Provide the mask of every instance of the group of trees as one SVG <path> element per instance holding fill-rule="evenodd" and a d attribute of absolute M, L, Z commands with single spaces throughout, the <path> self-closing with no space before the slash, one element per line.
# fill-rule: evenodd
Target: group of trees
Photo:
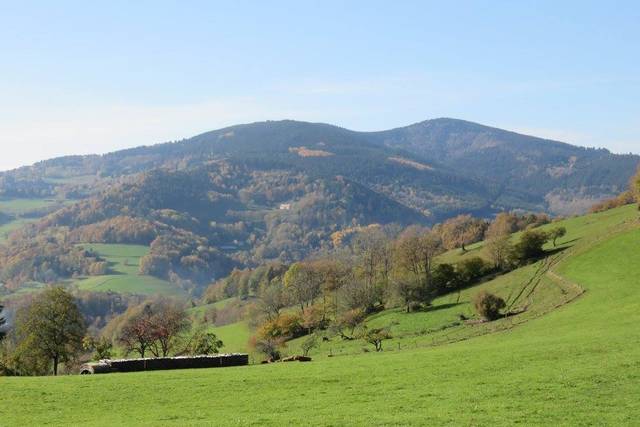
<path fill-rule="evenodd" d="M 617 196 L 598 203 L 591 207 L 590 211 L 593 213 L 597 212 L 601 212 L 618 207 L 630 204 L 636 202 L 640 203 L 640 167 L 637 172 L 630 180 L 628 190 L 623 192 Z"/>
<path fill-rule="evenodd" d="M 120 352 L 126 355 L 135 353 L 142 357 L 164 357 L 176 355 L 196 355 L 217 353 L 224 344 L 205 325 L 194 322 L 189 316 L 183 302 L 160 297 L 131 305 L 125 312 L 111 320 L 100 335 L 87 329 L 87 322 L 81 310 L 87 303 L 86 296 L 78 298 L 62 287 L 50 287 L 37 294 L 32 300 L 18 308 L 7 335 L 0 338 L 0 374 L 25 375 L 57 375 L 61 364 L 69 372 L 82 360 L 90 356 L 96 360 L 108 358 Z M 0 318 L 0 327 L 4 323 Z"/>
<path fill-rule="evenodd" d="M 456 291 L 473 284 L 490 274 L 508 270 L 535 260 L 544 255 L 543 245 L 552 239 L 556 243 L 567 231 L 560 226 L 546 232 L 535 227 L 550 221 L 544 216 L 520 216 L 504 212 L 490 223 L 467 216 L 461 216 L 431 229 L 419 226 L 410 226 L 403 230 L 395 226 L 358 227 L 347 243 L 324 256 L 319 256 L 289 265 L 273 263 L 255 269 L 235 270 L 230 276 L 211 285 L 205 293 L 205 301 L 210 302 L 234 296 L 251 301 L 246 311 L 256 329 L 253 343 L 256 349 L 266 349 L 269 357 L 275 357 L 278 346 L 288 340 L 320 330 L 330 330 L 346 339 L 373 334 L 362 329 L 362 323 L 367 315 L 387 307 L 402 306 L 408 311 L 426 309 L 437 296 Z M 483 257 L 467 256 L 453 264 L 438 261 L 438 256 L 450 248 L 467 246 L 484 237 L 488 238 Z M 512 243 L 511 234 L 526 228 L 516 243 Z M 377 331 L 379 336 L 387 331 Z M 292 311 L 287 307 L 298 307 Z"/>
<path fill-rule="evenodd" d="M 103 260 L 94 252 L 80 248 L 70 243 L 63 234 L 53 232 L 32 236 L 26 231 L 13 235 L 6 245 L 0 247 L 0 282 L 4 283 L 10 288 L 14 289 L 27 282 L 54 283 L 62 279 L 82 275 L 89 275 L 94 272 L 103 270 L 106 265 L 100 264 Z"/>

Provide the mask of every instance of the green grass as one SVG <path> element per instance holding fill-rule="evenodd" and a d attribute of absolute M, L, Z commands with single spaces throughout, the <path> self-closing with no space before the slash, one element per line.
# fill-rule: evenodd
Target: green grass
<path fill-rule="evenodd" d="M 28 199 L 10 199 L 0 198 L 0 212 L 11 215 L 15 219 L 0 226 L 0 244 L 4 243 L 7 239 L 9 234 L 29 223 L 35 222 L 38 219 L 37 216 L 26 218 L 22 216 L 47 208 L 58 205 L 61 206 L 69 201 L 50 198 L 46 199 L 42 198 Z"/>
<path fill-rule="evenodd" d="M 315 362 L 203 370 L 155 372 L 84 377 L 36 378 L 2 378 L 3 403 L 0 407 L 0 424 L 15 425 L 265 425 L 636 425 L 640 413 L 640 251 L 640 230 L 622 231 L 623 226 L 609 227 L 586 221 L 568 233 L 567 240 L 575 239 L 580 227 L 592 227 L 552 270 L 586 289 L 586 293 L 570 303 L 514 327 L 448 344 L 374 353 L 316 358 Z M 419 313 L 414 322 L 427 322 L 428 313 Z M 403 318 L 397 328 L 414 330 Z M 487 286 L 508 287 L 508 283 L 492 283 Z M 401 320 L 401 313 L 384 313 Z M 518 277 L 500 279 L 518 283 Z"/>
<path fill-rule="evenodd" d="M 217 337 L 223 341 L 224 345 L 223 352 L 248 352 L 248 343 L 251 333 L 247 322 L 244 321 L 218 327 L 212 327 L 211 331 L 215 333 Z"/>
<path fill-rule="evenodd" d="M 65 201 L 59 199 L 47 198 L 48 199 L 41 198 L 27 199 L 21 198 L 23 199 L 0 199 L 0 211 L 12 215 L 19 216 L 34 211 L 65 203 Z"/>
<path fill-rule="evenodd" d="M 563 226 L 567 229 L 567 235 L 557 241 L 558 247 L 570 247 L 586 236 L 593 235 L 622 222 L 630 221 L 638 217 L 638 206 L 634 204 L 603 212 L 570 218 L 542 226 L 538 229 L 548 231 L 556 227 Z M 475 256 L 485 257 L 486 255 L 483 250 L 484 246 L 484 242 L 480 242 L 468 246 L 466 253 L 459 249 L 450 250 L 438 258 L 440 262 L 454 263 Z M 515 233 L 512 238 L 514 242 L 520 237 L 521 233 Z M 553 246 L 550 241 L 545 247 L 550 250 Z"/>
<path fill-rule="evenodd" d="M 158 294 L 172 296 L 184 296 L 184 292 L 169 282 L 158 278 L 138 274 L 138 269 L 140 258 L 146 255 L 149 251 L 148 247 L 137 245 L 111 244 L 81 244 L 84 248 L 94 250 L 109 263 L 110 274 L 83 278 L 69 282 L 82 290 L 101 291 L 109 291 L 121 293 L 132 293 L 146 295 Z"/>

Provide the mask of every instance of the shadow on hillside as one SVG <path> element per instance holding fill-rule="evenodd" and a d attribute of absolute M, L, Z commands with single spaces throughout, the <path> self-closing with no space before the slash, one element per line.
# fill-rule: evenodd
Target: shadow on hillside
<path fill-rule="evenodd" d="M 425 312 L 428 312 L 437 311 L 454 307 L 462 304 L 465 302 L 458 302 L 456 303 L 449 303 L 432 306 L 426 308 L 421 311 Z"/>

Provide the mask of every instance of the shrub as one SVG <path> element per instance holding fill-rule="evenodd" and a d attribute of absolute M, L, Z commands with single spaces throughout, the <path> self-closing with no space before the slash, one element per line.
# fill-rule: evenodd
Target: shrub
<path fill-rule="evenodd" d="M 471 257 L 473 258 L 466 259 L 462 261 L 457 264 L 457 269 L 460 279 L 465 286 L 472 284 L 485 275 L 491 268 L 482 258 L 478 257 Z"/>
<path fill-rule="evenodd" d="M 549 235 L 543 231 L 539 230 L 527 230 L 522 235 L 519 242 L 514 246 L 513 255 L 514 259 L 520 264 L 524 264 L 530 261 L 541 257 L 544 253 L 543 245 L 549 240 Z"/>
<path fill-rule="evenodd" d="M 260 339 L 276 338 L 293 339 L 302 336 L 304 332 L 301 319 L 298 315 L 292 314 L 281 314 L 276 318 L 266 322 L 257 329 L 257 337 Z"/>
<path fill-rule="evenodd" d="M 506 305 L 505 301 L 501 298 L 495 295 L 485 291 L 482 291 L 475 296 L 474 301 L 474 305 L 476 310 L 480 316 L 489 321 L 497 319 L 501 316 L 500 310 L 504 308 Z"/>

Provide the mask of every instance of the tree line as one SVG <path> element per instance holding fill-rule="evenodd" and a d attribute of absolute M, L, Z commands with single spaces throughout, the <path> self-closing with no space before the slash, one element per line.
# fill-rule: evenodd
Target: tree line
<path fill-rule="evenodd" d="M 206 326 L 190 317 L 184 302 L 167 298 L 156 297 L 137 303 L 130 301 L 130 306 L 121 314 L 111 319 L 101 331 L 88 327 L 88 319 L 81 311 L 87 302 L 60 286 L 52 286 L 44 290 L 18 308 L 7 332 L 0 334 L 0 375 L 58 375 L 62 365 L 66 372 L 73 372 L 83 360 L 91 359 L 95 360 L 106 359 L 119 355 L 126 356 L 134 354 L 140 357 L 164 357 L 182 355 L 203 355 L 217 353 L 224 345 Z M 0 326 L 4 325 L 4 318 L 0 316 Z"/>

